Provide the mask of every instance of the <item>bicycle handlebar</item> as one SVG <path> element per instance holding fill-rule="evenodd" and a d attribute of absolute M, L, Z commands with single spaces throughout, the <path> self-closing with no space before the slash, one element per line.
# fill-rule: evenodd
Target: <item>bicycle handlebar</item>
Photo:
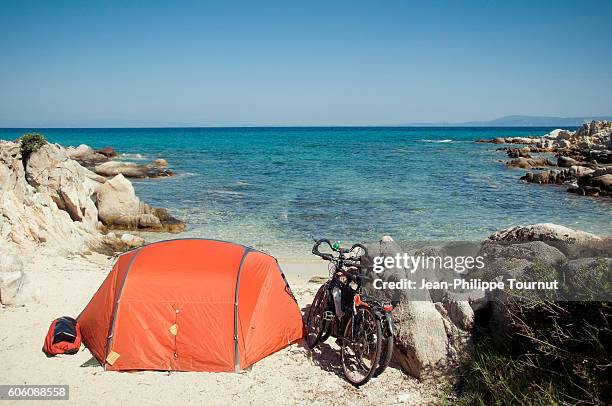
<path fill-rule="evenodd" d="M 365 255 L 367 255 L 367 248 L 363 245 L 359 243 L 355 243 L 350 249 L 349 252 L 351 252 L 356 248 L 360 248 L 364 250 Z"/>
<path fill-rule="evenodd" d="M 320 239 L 315 241 L 315 243 L 312 249 L 312 253 L 326 260 L 331 261 L 339 259 L 331 254 L 327 253 L 321 253 L 319 250 L 320 245 L 324 243 L 330 247 L 332 251 L 336 251 L 341 254 L 347 254 L 353 251 L 357 248 L 363 249 L 364 253 L 367 254 L 367 250 L 365 246 L 361 244 L 357 243 L 353 245 L 350 249 L 334 249 L 333 245 L 329 239 Z"/>
<path fill-rule="evenodd" d="M 333 250 L 332 243 L 327 239 L 320 239 L 315 242 L 315 244 L 312 249 L 312 253 L 326 260 L 330 261 L 334 259 L 333 255 L 331 254 L 325 253 L 321 253 L 319 250 L 319 246 L 323 243 L 324 243 L 328 244 L 331 249 Z"/>

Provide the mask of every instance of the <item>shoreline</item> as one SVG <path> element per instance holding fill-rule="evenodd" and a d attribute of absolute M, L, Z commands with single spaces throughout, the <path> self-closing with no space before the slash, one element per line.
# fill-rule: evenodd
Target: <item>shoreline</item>
<path fill-rule="evenodd" d="M 61 315 L 78 316 L 112 267 L 113 259 L 99 254 L 92 254 L 86 257 L 74 256 L 70 259 L 40 255 L 28 259 L 27 266 L 38 294 L 34 301 L 0 310 L 0 341 L 4 349 L 0 353 L 0 381 L 4 384 L 64 384 L 70 386 L 70 404 L 123 404 L 137 399 L 141 402 L 170 404 L 178 399 L 221 406 L 254 402 L 258 404 L 273 404 L 282 398 L 287 403 L 302 403 L 306 401 L 315 405 L 337 404 L 338 390 L 342 393 L 343 402 L 389 405 L 404 402 L 416 404 L 428 403 L 439 397 L 440 391 L 435 384 L 423 382 L 407 376 L 394 364 L 386 371 L 384 380 L 378 380 L 364 390 L 356 389 L 345 381 L 339 368 L 335 344 L 330 343 L 322 353 L 310 354 L 302 342 L 292 344 L 260 361 L 242 373 L 140 371 L 136 372 L 105 372 L 84 346 L 74 356 L 58 356 L 48 359 L 40 349 L 50 322 Z M 309 305 L 319 285 L 307 282 L 308 278 L 297 265 L 281 264 L 301 310 Z M 164 391 L 151 391 L 156 386 L 163 387 Z"/>
<path fill-rule="evenodd" d="M 0 381 L 11 383 L 37 383 L 70 384 L 72 403 L 128 402 L 135 396 L 144 401 L 170 403 L 178 398 L 210 403 L 211 398 L 222 405 L 247 402 L 273 403 L 279 399 L 317 404 L 335 403 L 340 390 L 343 402 L 388 404 L 405 403 L 433 403 L 446 397 L 445 389 L 460 356 L 470 356 L 473 344 L 476 314 L 490 298 L 482 295 L 460 298 L 433 286 L 422 301 L 400 301 L 393 317 L 397 330 L 393 363 L 381 379 L 374 379 L 364 391 L 354 388 L 343 379 L 337 345 L 332 340 L 314 351 L 307 350 L 302 339 L 267 357 L 240 374 L 197 372 L 135 372 L 128 374 L 105 372 L 84 347 L 74 356 L 63 356 L 47 359 L 39 349 L 51 320 L 62 315 L 77 316 L 86 305 L 111 269 L 115 260 L 114 255 L 103 255 L 91 247 L 69 246 L 69 241 L 81 241 L 86 238 L 107 244 L 111 254 L 123 251 L 125 246 L 111 245 L 118 241 L 134 243 L 132 248 L 158 240 L 189 238 L 190 231 L 174 234 L 163 232 L 137 230 L 141 220 L 151 220 L 148 215 L 156 214 L 160 219 L 168 219 L 166 210 L 152 208 L 138 199 L 130 182 L 121 174 L 99 181 L 98 189 L 80 190 L 71 197 L 88 204 L 88 211 L 67 204 L 70 199 L 58 200 L 62 208 L 50 197 L 46 207 L 51 211 L 43 219 L 60 230 L 55 234 L 33 234 L 36 238 L 27 240 L 32 236 L 18 227 L 29 218 L 26 200 L 65 194 L 63 176 L 46 184 L 46 188 L 32 188 L 31 168 L 36 162 L 44 170 L 49 162 L 38 156 L 23 168 L 20 156 L 8 154 L 15 184 L 23 188 L 23 195 L 14 194 L 14 207 L 22 216 L 11 219 L 9 232 L 23 240 L 5 241 L 15 262 L 22 258 L 21 281 L 13 303 L 1 308 L 0 341 L 7 350 L 0 353 L 0 361 L 5 367 L 0 374 Z M 582 240 L 602 240 L 595 235 L 549 223 L 503 229 L 475 241 L 485 242 L 490 240 L 519 243 L 520 247 L 517 252 L 529 259 L 540 256 L 570 262 L 575 260 L 554 248 L 555 241 Z M 328 263 L 311 255 L 308 240 L 304 239 L 304 254 L 296 254 L 290 241 L 283 241 L 286 255 L 276 255 L 303 315 L 319 287 L 329 274 Z M 137 202 L 136 223 L 124 219 L 120 209 L 113 213 L 133 234 L 116 235 L 111 221 L 104 226 L 98 221 L 104 214 L 100 190 L 105 187 L 126 191 L 129 198 Z M 60 164 L 73 166 L 84 179 L 91 174 L 73 159 L 64 159 Z M 44 146 L 40 154 L 62 153 L 62 146 Z M 87 229 L 72 217 L 81 214 L 88 219 Z M 155 385 L 168 387 L 163 393 L 152 393 L 149 388 Z M 528 266 L 522 256 L 519 260 L 522 273 Z M 518 263 L 512 259 L 503 265 L 515 267 Z M 427 379 L 441 374 L 445 378 L 440 380 Z M 383 241 L 398 246 L 393 240 L 385 237 Z M 6 143 L 12 150 L 16 150 L 15 143 Z M 243 387 L 255 388 L 248 392 Z"/>

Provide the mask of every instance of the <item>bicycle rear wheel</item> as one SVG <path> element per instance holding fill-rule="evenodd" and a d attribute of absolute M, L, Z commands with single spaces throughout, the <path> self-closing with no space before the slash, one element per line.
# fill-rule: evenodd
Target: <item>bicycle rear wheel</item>
<path fill-rule="evenodd" d="M 383 325 L 383 336 L 381 353 L 380 362 L 378 367 L 375 372 L 374 377 L 376 377 L 383 373 L 390 363 L 392 357 L 393 351 L 394 338 L 392 334 L 387 331 L 387 327 Z"/>
<path fill-rule="evenodd" d="M 306 333 L 306 344 L 310 349 L 314 349 L 324 335 L 327 339 L 326 332 L 329 328 L 329 322 L 324 319 L 324 314 L 327 306 L 328 298 L 328 284 L 326 283 L 319 288 L 309 309 L 306 321 L 307 332 Z"/>
<path fill-rule="evenodd" d="M 355 386 L 360 386 L 368 382 L 374 374 L 379 364 L 382 347 L 382 329 L 380 321 L 376 318 L 370 308 L 365 306 L 361 306 L 357 308 L 356 313 L 348 322 L 344 332 L 341 351 L 342 355 L 342 365 L 344 374 L 348 381 Z"/>

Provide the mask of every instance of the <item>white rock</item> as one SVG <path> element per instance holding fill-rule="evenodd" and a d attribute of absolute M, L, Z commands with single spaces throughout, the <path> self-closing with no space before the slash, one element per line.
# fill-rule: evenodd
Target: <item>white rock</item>
<path fill-rule="evenodd" d="M 581 176 L 589 174 L 595 172 L 594 170 L 583 166 L 574 165 L 569 168 L 569 174 L 573 176 Z"/>
<path fill-rule="evenodd" d="M 396 359 L 402 368 L 411 375 L 420 378 L 437 373 L 448 364 L 448 339 L 443 318 L 432 301 L 409 301 L 400 304 L 393 312 L 394 323 L 396 328 L 395 343 L 399 353 Z"/>
<path fill-rule="evenodd" d="M 99 164 L 94 167 L 94 172 L 99 175 L 110 177 L 121 174 L 129 178 L 143 178 L 152 177 L 167 176 L 171 173 L 167 169 L 168 164 L 166 160 L 162 159 L 157 159 L 148 164 L 139 164 L 131 162 L 115 161 L 110 161 Z"/>
<path fill-rule="evenodd" d="M 33 153 L 28 163 L 32 171 L 29 175 L 36 188 L 28 183 L 21 159 L 19 143 L 11 142 L 0 142 L 0 219 L 0 235 L 3 239 L 23 248 L 43 246 L 44 249 L 62 253 L 77 252 L 85 248 L 91 240 L 99 236 L 97 229 L 97 210 L 91 199 L 91 195 L 87 180 L 79 166 L 73 166 L 74 161 L 67 159 L 65 153 L 60 147 L 53 145 L 44 146 L 41 151 Z M 81 221 L 74 221 L 70 216 L 81 217 Z"/>
<path fill-rule="evenodd" d="M 137 216 L 139 215 L 140 201 L 136 195 L 132 185 L 121 173 L 103 184 L 97 192 L 97 203 L 99 219 L 106 225 L 133 226 L 138 224 Z"/>
<path fill-rule="evenodd" d="M 126 229 L 144 229 L 175 232 L 183 231 L 185 227 L 184 223 L 168 215 L 167 210 L 153 208 L 142 202 L 135 194 L 134 189 L 130 181 L 125 178 L 121 173 L 103 184 L 96 194 L 99 219 L 107 226 L 112 227 Z"/>
<path fill-rule="evenodd" d="M 36 188 L 38 192 L 48 193 L 58 207 L 68 213 L 73 221 L 85 222 L 92 226 L 97 220 L 97 208 L 91 198 L 98 186 L 98 182 L 93 181 L 90 172 L 75 161 L 69 158 L 65 150 L 57 145 L 47 144 L 31 155 L 28 161 L 26 169 L 26 176 L 29 183 Z"/>
<path fill-rule="evenodd" d="M 570 229 L 570 228 L 550 223 L 542 223 L 533 225 L 513 227 L 496 232 L 489 237 L 490 240 L 499 241 L 549 241 L 572 242 L 601 241 L 600 237 L 596 235 L 582 231 Z"/>
<path fill-rule="evenodd" d="M 130 234 L 126 233 L 121 236 L 121 240 L 129 246 L 132 247 L 136 247 L 144 245 L 145 241 L 144 238 Z"/>
<path fill-rule="evenodd" d="M 9 304 L 17 304 L 18 295 L 23 287 L 25 276 L 23 269 L 23 263 L 18 253 L 8 248 L 7 243 L 3 243 L 3 246 L 0 246 L 0 303 L 5 305 Z"/>

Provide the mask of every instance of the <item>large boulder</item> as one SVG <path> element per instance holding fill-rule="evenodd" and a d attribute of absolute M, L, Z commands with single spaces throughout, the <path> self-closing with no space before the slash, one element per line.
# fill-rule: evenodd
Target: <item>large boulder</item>
<path fill-rule="evenodd" d="M 23 263 L 19 254 L 15 251 L 9 248 L 5 242 L 0 248 L 0 304 L 5 305 L 12 304 L 16 304 L 18 300 L 18 296 L 22 289 L 25 279 L 25 275 L 23 269 Z"/>
<path fill-rule="evenodd" d="M 553 166 L 554 164 L 549 160 L 545 158 L 529 158 L 519 157 L 521 158 L 514 159 L 506 163 L 507 167 L 518 168 L 528 169 L 537 168 L 544 168 L 548 166 Z"/>
<path fill-rule="evenodd" d="M 136 195 L 132 185 L 121 173 L 105 183 L 97 192 L 97 203 L 99 219 L 106 225 L 112 228 L 123 229 L 130 229 L 134 230 L 141 229 L 157 231 L 179 232 L 185 230 L 185 224 L 173 217 L 164 209 L 153 208 L 141 201 Z"/>
<path fill-rule="evenodd" d="M 554 247 L 548 245 L 544 242 L 539 240 L 525 242 L 513 241 L 509 242 L 505 241 L 497 241 L 485 240 L 482 245 L 478 255 L 483 256 L 487 259 L 497 259 L 501 257 L 527 260 L 531 262 L 535 261 L 539 261 L 550 264 L 562 262 L 566 259 L 563 253 Z"/>
<path fill-rule="evenodd" d="M 125 233 L 121 235 L 120 240 L 127 244 L 130 248 L 133 248 L 141 246 L 145 244 L 145 240 L 142 237 L 133 235 L 131 234 Z"/>
<path fill-rule="evenodd" d="M 562 129 L 556 129 L 543 136 L 543 138 L 554 139 L 558 138 L 557 137 L 561 136 L 566 133 L 568 133 L 566 130 Z"/>
<path fill-rule="evenodd" d="M 471 340 L 474 323 L 474 313 L 468 301 L 454 299 L 445 291 L 420 289 L 408 291 L 401 291 L 399 299 L 391 292 L 378 292 L 378 295 L 387 296 L 387 300 L 400 300 L 393 312 L 394 328 L 394 360 L 407 373 L 419 378 L 425 378 L 437 376 L 446 372 L 455 365 L 460 358 L 469 354 L 471 350 Z M 390 237 L 385 236 L 377 243 L 368 245 L 368 257 L 365 261 L 366 266 L 377 256 L 394 256 L 398 253 L 406 252 L 413 256 L 417 253 L 405 250 Z M 384 275 L 378 275 L 385 280 L 385 276 L 392 278 L 406 276 L 410 273 L 407 269 L 394 267 L 386 270 Z M 419 247 L 418 255 L 436 255 L 444 252 L 445 247 Z M 439 276 L 435 270 L 431 272 L 419 272 L 419 277 L 424 277 L 430 280 L 436 280 Z"/>
<path fill-rule="evenodd" d="M 82 144 L 77 147 L 66 147 L 66 153 L 70 158 L 75 160 L 82 165 L 86 167 L 92 167 L 100 163 L 108 161 L 112 157 L 116 156 L 116 154 L 112 148 L 108 147 L 98 151 L 96 151 L 88 145 Z"/>
<path fill-rule="evenodd" d="M 506 152 L 509 158 L 533 158 L 530 154 L 531 150 L 527 147 L 523 148 L 510 148 L 506 150 Z"/>
<path fill-rule="evenodd" d="M 582 162 L 580 162 L 570 157 L 563 156 L 559 156 L 557 160 L 557 165 L 560 167 L 565 167 L 569 168 L 569 167 L 582 165 Z"/>
<path fill-rule="evenodd" d="M 563 263 L 566 259 L 565 254 L 558 249 L 541 241 L 516 242 L 514 241 L 494 241 L 488 240 L 483 243 L 478 255 L 484 258 L 485 267 L 482 269 L 474 269 L 470 274 L 470 278 L 479 278 L 488 281 L 492 280 L 500 276 L 516 278 L 529 266 L 533 263 L 537 262 L 549 265 Z"/>
<path fill-rule="evenodd" d="M 519 144 L 527 144 L 527 145 L 531 144 L 535 144 L 539 142 L 539 138 L 527 137 L 509 137 L 511 138 L 506 138 L 506 143 Z"/>
<path fill-rule="evenodd" d="M 612 173 L 608 173 L 597 176 L 597 172 L 601 173 L 601 170 L 597 170 L 592 173 L 584 175 L 578 178 L 577 187 L 568 189 L 569 192 L 577 193 L 578 194 L 598 197 L 599 196 L 608 196 L 612 197 Z"/>
<path fill-rule="evenodd" d="M 91 195 L 87 192 L 86 179 L 75 167 L 47 156 L 47 152 L 54 151 L 54 146 L 44 146 L 42 152 L 31 154 L 30 160 L 34 159 L 29 176 L 35 187 L 27 183 L 19 143 L 9 142 L 0 142 L 0 239 L 21 247 L 29 247 L 42 246 L 54 251 L 67 252 L 77 252 L 85 248 L 91 240 L 99 235 L 96 208 L 89 203 Z M 67 210 L 72 210 L 72 215 L 81 216 L 82 221 L 74 221 Z M 63 181 L 66 177 L 72 180 L 68 184 L 64 188 Z"/>
<path fill-rule="evenodd" d="M 104 183 L 105 179 L 93 173 L 68 156 L 65 150 L 57 145 L 48 144 L 31 154 L 27 162 L 26 171 L 26 176 L 28 183 L 36 188 L 38 192 L 47 193 L 61 210 L 67 211 L 73 221 L 83 221 L 96 224 L 98 220 L 96 208 L 92 198 L 96 190 Z"/>
<path fill-rule="evenodd" d="M 420 378 L 443 372 L 448 366 L 448 339 L 442 316 L 431 301 L 409 301 L 401 303 L 393 312 L 393 316 L 395 328 L 395 359 L 404 370 L 411 375 Z"/>
<path fill-rule="evenodd" d="M 612 174 L 607 174 L 605 175 L 597 176 L 592 179 L 592 185 L 598 187 L 603 190 L 610 191 L 612 191 L 611 187 L 612 185 Z"/>
<path fill-rule="evenodd" d="M 596 235 L 582 231 L 571 229 L 567 227 L 551 223 L 542 223 L 533 225 L 512 227 L 493 233 L 488 239 L 492 241 L 520 242 L 533 241 L 551 241 L 572 242 L 601 241 L 600 237 Z"/>
<path fill-rule="evenodd" d="M 524 180 L 529 183 L 548 184 L 561 184 L 565 183 L 568 179 L 564 171 L 559 171 L 554 170 L 550 171 L 530 172 L 524 176 L 519 179 Z"/>
<path fill-rule="evenodd" d="M 108 181 L 97 191 L 97 205 L 99 218 L 104 224 L 111 225 L 125 222 L 122 217 L 138 215 L 141 202 L 135 194 L 132 184 L 122 175 L 118 175 Z"/>
<path fill-rule="evenodd" d="M 426 378 L 438 376 L 447 372 L 449 368 L 453 368 L 459 360 L 471 354 L 472 349 L 472 334 L 474 326 L 475 314 L 468 300 L 455 300 L 448 292 L 443 292 L 441 301 L 423 300 L 402 301 L 393 311 L 394 329 L 395 327 L 394 342 L 395 346 L 394 359 L 401 367 L 407 373 L 418 378 Z"/>
<path fill-rule="evenodd" d="M 548 184 L 569 184 L 577 181 L 581 177 L 593 173 L 595 170 L 582 166 L 573 166 L 560 170 L 549 170 L 530 172 L 519 179 L 524 180 L 529 183 Z"/>
<path fill-rule="evenodd" d="M 139 164 L 131 162 L 115 161 L 111 161 L 95 166 L 94 172 L 101 176 L 112 177 L 121 174 L 128 178 L 151 178 L 172 176 L 173 172 L 169 170 L 167 161 L 163 159 L 158 159 L 148 164 Z"/>
<path fill-rule="evenodd" d="M 512 227 L 495 233 L 490 236 L 488 240 L 502 242 L 519 242 L 542 241 L 548 245 L 553 246 L 569 258 L 573 258 L 597 250 L 606 249 L 602 246 L 605 242 L 601 237 L 587 232 L 571 229 L 567 227 L 550 223 L 542 223 L 533 225 Z"/>
<path fill-rule="evenodd" d="M 96 153 L 103 155 L 110 159 L 116 157 L 117 155 L 117 153 L 112 147 L 108 146 L 106 147 L 105 147 L 96 151 Z"/>

